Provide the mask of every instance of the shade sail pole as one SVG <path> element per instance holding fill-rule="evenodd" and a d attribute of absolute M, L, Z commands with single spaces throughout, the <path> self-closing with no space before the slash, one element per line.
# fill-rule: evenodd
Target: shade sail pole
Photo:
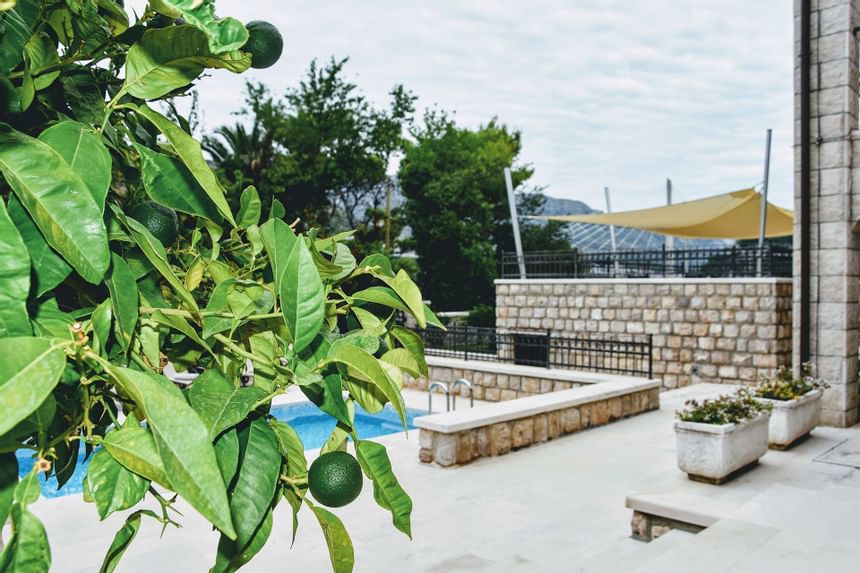
<path fill-rule="evenodd" d="M 512 178 L 510 169 L 506 167 L 504 173 L 508 199 L 516 253 L 518 264 L 520 279 L 526 279 L 526 273 L 524 257 L 521 240 L 514 190 L 512 182 Z"/>
<path fill-rule="evenodd" d="M 619 266 L 617 258 L 617 245 L 615 225 L 610 225 L 610 236 L 616 276 L 619 274 Z M 606 205 L 607 213 L 612 213 L 609 187 L 604 187 Z"/>
<path fill-rule="evenodd" d="M 666 178 L 666 205 L 668 206 L 672 205 L 672 182 L 670 178 Z M 674 237 L 670 235 L 666 237 L 665 242 L 667 250 L 671 252 L 674 250 Z"/>
<path fill-rule="evenodd" d="M 763 184 L 761 196 L 760 221 L 760 228 L 758 246 L 757 276 L 762 277 L 762 261 L 764 254 L 764 248 L 766 232 L 767 218 L 767 206 L 770 162 L 772 135 L 772 129 L 768 128 L 766 136 L 766 144 L 764 168 Z"/>

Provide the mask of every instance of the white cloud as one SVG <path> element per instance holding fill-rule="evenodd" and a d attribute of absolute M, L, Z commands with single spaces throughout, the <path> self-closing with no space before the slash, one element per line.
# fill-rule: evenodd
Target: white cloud
<path fill-rule="evenodd" d="M 382 104 L 392 86 L 400 82 L 420 96 L 419 105 L 456 110 L 458 121 L 474 127 L 494 117 L 523 132 L 523 161 L 535 166 L 534 184 L 548 185 L 548 193 L 601 205 L 604 184 L 613 189 L 613 207 L 623 209 L 655 205 L 663 200 L 664 178 L 673 177 L 676 201 L 749 186 L 761 180 L 765 128 L 774 128 L 771 180 L 773 200 L 791 207 L 793 190 L 792 43 L 792 3 L 781 0 L 599 0 L 471 1 L 439 0 L 419 3 L 390 0 L 305 2 L 262 0 L 217 0 L 218 13 L 247 20 L 262 19 L 275 23 L 285 36 L 285 55 L 275 67 L 239 76 L 217 71 L 200 88 L 208 128 L 236 120 L 229 114 L 241 106 L 245 75 L 263 81 L 277 93 L 297 83 L 312 58 L 351 57 L 347 72 L 372 100 Z"/>

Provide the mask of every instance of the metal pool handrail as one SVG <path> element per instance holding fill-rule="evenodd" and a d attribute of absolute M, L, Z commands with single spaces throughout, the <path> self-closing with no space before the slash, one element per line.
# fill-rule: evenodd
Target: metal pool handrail
<path fill-rule="evenodd" d="M 450 389 L 451 395 L 451 402 L 452 410 L 456 410 L 456 395 L 455 391 L 458 386 L 462 385 L 466 386 L 469 390 L 470 396 L 470 408 L 474 406 L 474 402 L 473 387 L 471 383 L 465 378 L 461 378 L 453 382 Z"/>
<path fill-rule="evenodd" d="M 433 390 L 436 388 L 441 388 L 445 394 L 446 400 L 446 411 L 450 411 L 451 407 L 450 402 L 450 392 L 447 384 L 440 382 L 432 382 L 428 388 L 428 415 L 432 414 L 432 400 Z"/>

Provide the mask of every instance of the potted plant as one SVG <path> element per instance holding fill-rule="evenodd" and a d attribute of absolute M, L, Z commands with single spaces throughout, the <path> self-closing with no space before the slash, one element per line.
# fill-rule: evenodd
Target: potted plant
<path fill-rule="evenodd" d="M 783 367 L 773 375 L 763 380 L 754 391 L 758 400 L 771 406 L 772 412 L 769 424 L 769 444 L 771 448 L 782 450 L 788 449 L 809 435 L 818 424 L 821 398 L 827 385 L 813 376 L 811 365 L 806 364 L 801 367 L 800 375 L 795 377 L 791 369 Z"/>
<path fill-rule="evenodd" d="M 768 451 L 768 420 L 770 416 L 770 405 L 756 399 L 752 391 L 744 388 L 735 393 L 701 401 L 690 400 L 685 403 L 685 408 L 676 413 L 675 429 L 677 440 L 677 455 L 679 468 L 686 473 L 690 479 L 720 485 L 754 464 Z"/>

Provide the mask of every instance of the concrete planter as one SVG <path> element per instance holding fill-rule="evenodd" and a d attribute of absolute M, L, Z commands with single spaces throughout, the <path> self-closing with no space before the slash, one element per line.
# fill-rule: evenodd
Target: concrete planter
<path fill-rule="evenodd" d="M 758 398 L 761 402 L 770 403 L 773 407 L 769 425 L 769 444 L 771 448 L 783 450 L 789 448 L 808 435 L 818 424 L 822 390 L 816 389 L 809 392 L 799 398 L 792 400 L 778 400 Z"/>
<path fill-rule="evenodd" d="M 674 422 L 677 441 L 677 456 L 679 468 L 693 480 L 716 484 L 724 483 L 748 467 L 755 464 L 768 450 L 768 422 L 771 414 L 765 411 L 755 418 L 740 423 L 719 425 L 679 421 Z"/>

